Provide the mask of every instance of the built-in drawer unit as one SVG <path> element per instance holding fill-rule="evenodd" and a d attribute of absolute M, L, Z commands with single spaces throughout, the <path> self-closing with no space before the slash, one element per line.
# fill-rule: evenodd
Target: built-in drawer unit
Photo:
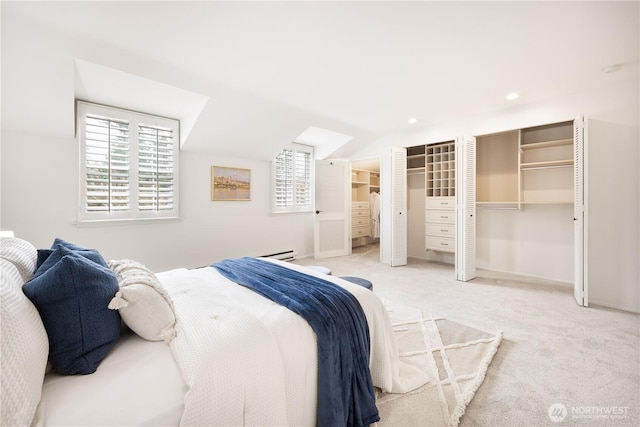
<path fill-rule="evenodd" d="M 445 252 L 455 252 L 455 238 L 447 238 L 432 236 L 427 235 L 426 238 L 426 249 L 431 250 Z"/>
<path fill-rule="evenodd" d="M 455 210 L 426 210 L 426 222 L 429 223 L 435 222 L 440 223 L 455 223 Z"/>
<path fill-rule="evenodd" d="M 352 210 L 351 237 L 354 238 L 370 236 L 371 232 L 371 226 L 369 204 L 368 202 L 358 201 L 352 203 Z"/>
<path fill-rule="evenodd" d="M 370 227 L 371 226 L 362 226 L 358 227 L 354 226 L 353 228 L 352 226 L 352 238 L 365 237 L 369 236 L 371 232 Z"/>
<path fill-rule="evenodd" d="M 455 197 L 427 197 L 426 202 L 426 209 L 455 209 Z"/>
<path fill-rule="evenodd" d="M 455 252 L 455 224 L 456 220 L 455 197 L 431 197 L 427 196 L 425 204 L 426 208 L 425 215 L 425 245 L 427 250 L 446 252 Z"/>
<path fill-rule="evenodd" d="M 426 222 L 426 235 L 439 236 L 453 238 L 455 237 L 455 225 L 451 223 L 442 223 L 444 224 L 436 223 L 432 223 Z"/>
<path fill-rule="evenodd" d="M 352 218 L 369 218 L 370 216 L 369 204 L 368 203 L 358 202 L 354 202 L 352 205 Z"/>

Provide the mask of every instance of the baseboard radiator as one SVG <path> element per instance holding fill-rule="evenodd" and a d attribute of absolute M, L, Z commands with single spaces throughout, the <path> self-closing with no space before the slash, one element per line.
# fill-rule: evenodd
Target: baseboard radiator
<path fill-rule="evenodd" d="M 288 251 L 284 251 L 260 256 L 263 258 L 269 258 L 276 259 L 284 261 L 290 261 L 295 260 L 297 255 L 298 255 L 296 251 L 292 250 L 286 250 Z"/>

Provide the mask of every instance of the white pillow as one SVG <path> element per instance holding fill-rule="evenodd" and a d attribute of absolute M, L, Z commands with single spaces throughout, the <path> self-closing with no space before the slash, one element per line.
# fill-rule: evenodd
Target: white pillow
<path fill-rule="evenodd" d="M 153 272 L 140 263 L 132 260 L 124 259 L 108 261 L 108 265 L 115 273 L 119 283 L 120 289 L 109 304 L 109 308 L 118 310 L 124 323 L 137 334 L 143 338 L 152 341 L 171 341 L 176 335 L 176 317 L 172 300 Z"/>
<path fill-rule="evenodd" d="M 0 253 L 1 257 L 15 265 L 18 270 L 23 281 L 24 282 L 28 281 L 33 275 L 36 269 L 37 255 L 37 250 L 31 243 L 22 239 L 14 237 L 3 237 L 0 241 Z"/>
<path fill-rule="evenodd" d="M 0 260 L 0 321 L 1 325 L 0 340 L 2 358 L 1 383 L 1 426 L 31 425 L 40 400 L 49 351 L 48 338 L 42 321 L 36 308 L 22 291 L 23 275 L 26 270 L 23 263 L 20 268 L 14 263 L 4 258 L 5 251 L 3 238 L 2 258 Z M 35 266 L 36 253 L 34 248 L 33 253 L 33 265 Z M 23 253 L 27 258 L 31 259 L 29 254 Z"/>

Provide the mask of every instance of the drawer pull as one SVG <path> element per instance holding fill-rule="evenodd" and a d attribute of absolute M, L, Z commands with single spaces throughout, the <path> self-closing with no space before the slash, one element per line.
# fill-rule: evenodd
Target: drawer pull
<path fill-rule="evenodd" d="M 448 204 L 448 202 L 441 202 L 440 205 L 445 206 L 449 205 Z"/>
<path fill-rule="evenodd" d="M 440 218 L 443 219 L 447 219 L 450 218 L 446 215 L 441 215 Z"/>
<path fill-rule="evenodd" d="M 448 229 L 440 229 L 441 232 L 448 232 Z"/>
<path fill-rule="evenodd" d="M 442 243 L 443 242 L 439 243 L 442 245 L 440 246 L 448 246 L 448 243 Z"/>

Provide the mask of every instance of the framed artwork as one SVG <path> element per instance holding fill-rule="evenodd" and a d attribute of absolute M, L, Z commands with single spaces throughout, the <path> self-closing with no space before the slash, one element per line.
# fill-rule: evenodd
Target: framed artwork
<path fill-rule="evenodd" d="M 211 166 L 211 197 L 212 201 L 250 201 L 250 186 L 251 170 L 231 167 Z"/>

